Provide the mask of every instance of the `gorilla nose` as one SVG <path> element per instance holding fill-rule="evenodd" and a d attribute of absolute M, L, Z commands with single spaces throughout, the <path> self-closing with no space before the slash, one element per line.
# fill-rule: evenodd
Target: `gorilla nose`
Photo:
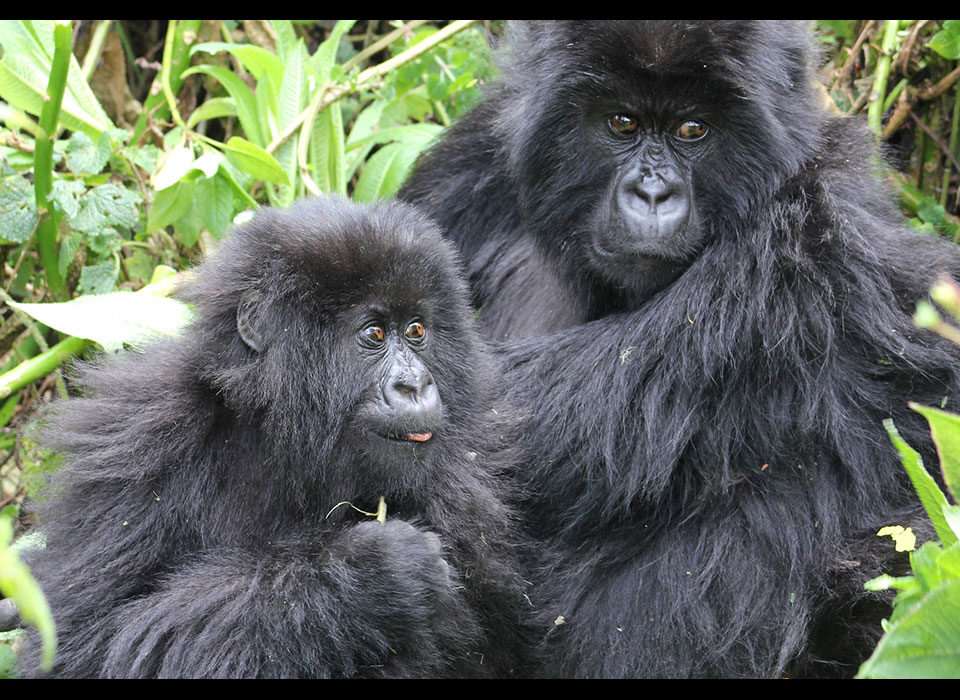
<path fill-rule="evenodd" d="M 439 417 L 441 404 L 435 381 L 427 368 L 407 368 L 406 370 L 394 372 L 384 386 L 384 398 L 393 413 L 395 418 L 412 425 L 421 422 L 429 424 Z"/>
<path fill-rule="evenodd" d="M 686 219 L 689 209 L 688 199 L 683 183 L 655 175 L 638 178 L 632 185 L 632 193 L 638 201 L 634 201 L 634 205 L 647 217 L 653 217 L 658 221 L 660 229 L 672 230 Z"/>

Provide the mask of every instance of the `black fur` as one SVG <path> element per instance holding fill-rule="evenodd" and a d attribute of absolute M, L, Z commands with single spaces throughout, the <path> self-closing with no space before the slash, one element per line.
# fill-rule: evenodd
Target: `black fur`
<path fill-rule="evenodd" d="M 431 153 L 402 194 L 437 219 L 464 253 L 481 319 L 505 344 L 509 384 L 530 408 L 525 438 L 526 521 L 544 543 L 539 596 L 549 602 L 547 647 L 554 661 L 544 674 L 586 677 L 852 675 L 877 643 L 890 598 L 862 590 L 864 580 L 903 568 L 905 560 L 876 530 L 894 522 L 928 533 L 922 510 L 880 422 L 891 415 L 904 437 L 935 464 L 926 423 L 907 408 L 908 400 L 955 409 L 960 405 L 957 348 L 912 325 L 911 312 L 941 268 L 956 276 L 960 268 L 956 248 L 906 229 L 878 173 L 873 137 L 858 120 L 828 115 L 814 88 L 810 31 L 795 24 L 742 22 L 554 22 L 512 28 L 503 80 Z M 620 162 L 606 157 L 590 118 L 605 109 L 656 115 L 674 110 L 707 118 L 715 128 L 707 153 L 691 170 L 698 247 L 675 252 L 682 261 L 673 274 L 624 280 L 605 275 L 584 253 Z"/>
<path fill-rule="evenodd" d="M 52 607 L 60 645 L 52 675 L 74 677 L 397 677 L 506 675 L 519 670 L 519 633 L 530 609 L 514 565 L 516 544 L 499 474 L 510 453 L 507 429 L 496 365 L 475 332 L 456 258 L 434 225 L 403 204 L 355 207 L 341 200 L 302 201 L 287 212 L 265 210 L 236 230 L 200 269 L 183 296 L 196 305 L 198 319 L 182 337 L 87 364 L 78 374 L 85 396 L 54 404 L 43 432 L 46 444 L 67 456 L 40 514 L 48 546 L 30 564 Z M 370 439 L 357 428 L 357 415 L 381 390 L 369 367 L 358 359 L 357 333 L 369 310 L 419 317 L 429 333 L 416 354 L 431 371 L 444 409 L 429 443 L 368 451 Z M 255 291 L 259 353 L 249 344 L 249 310 L 237 307 Z M 388 507 L 385 526 L 339 502 L 374 511 L 382 494 Z M 38 643 L 33 641 L 23 664 L 24 673 L 36 674 Z"/>

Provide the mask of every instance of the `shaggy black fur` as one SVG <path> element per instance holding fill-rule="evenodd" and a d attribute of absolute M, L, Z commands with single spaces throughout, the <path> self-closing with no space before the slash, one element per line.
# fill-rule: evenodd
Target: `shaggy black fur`
<path fill-rule="evenodd" d="M 86 396 L 55 404 L 44 432 L 47 445 L 67 455 L 50 499 L 39 510 L 48 546 L 30 565 L 51 604 L 60 642 L 53 675 L 72 677 L 396 677 L 507 675 L 518 668 L 520 622 L 531 612 L 515 567 L 514 527 L 501 499 L 505 433 L 496 365 L 475 332 L 456 258 L 435 227 L 405 204 L 354 207 L 342 200 L 309 200 L 285 212 L 266 210 L 238 229 L 199 270 L 183 296 L 197 306 L 198 319 L 182 337 L 85 365 L 78 375 Z M 385 372 L 418 367 L 434 383 L 443 410 L 425 419 L 434 436 L 412 442 L 371 435 L 371 409 L 390 411 Z M 391 328 L 392 318 L 418 319 L 413 352 Z M 382 494 L 389 515 L 384 526 L 341 502 L 374 511 Z M 383 343 L 362 333 L 374 320 L 386 330 Z M 36 673 L 36 642 L 24 662 L 26 674 Z M 253 289 L 256 309 L 246 305 Z"/>
<path fill-rule="evenodd" d="M 902 435 L 935 463 L 926 426 L 906 405 L 911 400 L 955 409 L 960 405 L 957 348 L 912 325 L 911 312 L 939 270 L 960 272 L 956 248 L 904 229 L 890 194 L 878 179 L 873 138 L 859 121 L 828 115 L 813 87 L 811 37 L 804 26 L 742 22 L 558 22 L 513 28 L 503 82 L 433 150 L 403 194 L 435 217 L 461 247 L 487 327 L 500 337 L 528 339 L 507 345 L 508 382 L 531 408 L 525 439 L 526 519 L 542 541 L 547 563 L 538 578 L 541 598 L 552 602 L 546 646 L 555 660 L 545 674 L 587 677 L 853 675 L 879 638 L 889 599 L 863 590 L 863 581 L 905 563 L 875 531 L 893 522 L 925 531 L 923 513 L 880 421 L 892 415 Z M 665 163 L 683 173 L 693 206 L 679 245 L 652 275 L 638 255 L 635 275 L 597 263 L 590 245 L 607 233 L 614 182 L 645 142 L 613 142 L 607 125 L 619 113 L 668 130 L 692 118 L 708 123 L 711 133 L 695 144 L 670 142 Z"/>

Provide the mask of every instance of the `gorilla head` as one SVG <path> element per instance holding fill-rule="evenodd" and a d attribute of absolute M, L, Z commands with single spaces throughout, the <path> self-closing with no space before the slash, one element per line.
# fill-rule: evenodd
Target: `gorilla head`
<path fill-rule="evenodd" d="M 369 458 L 364 469 L 324 475 L 325 479 L 339 480 L 338 490 L 362 474 L 379 482 L 402 484 L 405 491 L 418 488 L 430 475 L 434 449 L 465 417 L 460 396 L 469 396 L 478 378 L 457 363 L 457 357 L 474 351 L 475 333 L 470 326 L 465 287 L 454 274 L 458 262 L 435 228 L 403 206 L 359 208 L 339 200 L 314 200 L 307 217 L 293 217 L 273 211 L 261 212 L 255 224 L 238 228 L 208 264 L 211 268 L 186 294 L 198 305 L 201 338 L 210 339 L 201 349 L 202 373 L 236 411 L 262 413 L 265 430 L 278 438 L 311 434 L 334 457 L 328 464 L 351 464 L 359 453 Z M 314 221 L 338 222 L 318 238 Z M 302 421 L 318 421 L 307 431 Z M 438 348 L 455 348 L 455 352 L 438 352 Z"/>
<path fill-rule="evenodd" d="M 496 126 L 510 153 L 509 167 L 519 183 L 519 204 L 525 220 L 547 250 L 563 249 L 569 268 L 587 270 L 599 281 L 644 296 L 673 279 L 720 231 L 729 236 L 747 226 L 750 212 L 783 184 L 814 151 L 820 126 L 807 107 L 814 101 L 812 80 L 807 68 L 811 51 L 809 35 L 795 26 L 761 22 L 569 22 L 534 22 L 511 27 L 510 53 L 504 70 L 506 102 Z"/>

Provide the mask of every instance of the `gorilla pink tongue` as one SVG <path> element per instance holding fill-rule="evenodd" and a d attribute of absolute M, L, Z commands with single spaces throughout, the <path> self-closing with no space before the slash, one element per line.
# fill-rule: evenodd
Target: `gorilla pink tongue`
<path fill-rule="evenodd" d="M 424 433 L 411 433 L 404 435 L 405 439 L 412 441 L 421 442 L 425 442 L 432 438 L 432 432 L 426 432 Z"/>

